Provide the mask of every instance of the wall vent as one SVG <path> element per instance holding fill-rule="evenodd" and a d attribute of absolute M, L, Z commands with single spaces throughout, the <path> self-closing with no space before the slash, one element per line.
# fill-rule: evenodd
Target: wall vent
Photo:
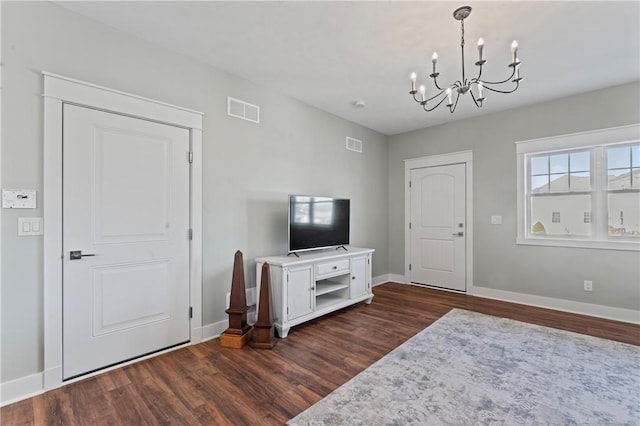
<path fill-rule="evenodd" d="M 234 117 L 242 119 L 256 123 L 260 123 L 260 107 L 228 96 L 228 115 Z"/>
<path fill-rule="evenodd" d="M 346 137 L 346 149 L 356 152 L 362 153 L 362 141 L 354 138 L 348 137 Z"/>

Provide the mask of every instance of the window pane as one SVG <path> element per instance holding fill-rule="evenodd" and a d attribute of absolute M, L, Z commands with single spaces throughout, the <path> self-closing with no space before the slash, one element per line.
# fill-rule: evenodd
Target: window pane
<path fill-rule="evenodd" d="M 576 173 L 570 173 L 570 190 L 577 192 L 584 191 L 588 191 L 591 189 L 590 174 L 589 172 L 580 172 Z"/>
<path fill-rule="evenodd" d="M 531 157 L 531 175 L 544 175 L 548 174 L 548 155 L 544 155 L 540 156 Z"/>
<path fill-rule="evenodd" d="M 620 237 L 633 237 L 640 238 L 640 193 L 610 193 L 608 197 L 609 212 L 608 229 L 609 236 Z"/>
<path fill-rule="evenodd" d="M 632 146 L 632 166 L 635 167 L 640 167 L 640 144 Z"/>
<path fill-rule="evenodd" d="M 619 169 L 617 170 L 608 170 L 608 188 L 611 190 L 631 189 L 631 174 L 629 169 Z"/>
<path fill-rule="evenodd" d="M 569 181 L 567 172 L 562 174 L 550 174 L 550 192 L 569 192 Z"/>
<path fill-rule="evenodd" d="M 607 151 L 608 169 L 623 168 L 630 168 L 630 146 L 624 146 L 622 147 L 608 148 Z"/>
<path fill-rule="evenodd" d="M 564 173 L 568 172 L 568 153 L 562 154 L 556 154 L 550 156 L 550 173 Z"/>
<path fill-rule="evenodd" d="M 578 195 L 544 196 L 531 197 L 531 235 L 580 236 L 586 236 L 591 235 L 593 225 L 589 222 L 585 223 L 585 213 L 591 213 L 591 195 Z"/>
<path fill-rule="evenodd" d="M 634 168 L 632 172 L 632 185 L 633 189 L 640 189 L 640 168 Z"/>
<path fill-rule="evenodd" d="M 545 193 L 549 192 L 548 187 L 548 175 L 541 176 L 531 176 L 531 193 Z"/>
<path fill-rule="evenodd" d="M 582 151 L 580 152 L 574 152 L 570 153 L 570 172 L 577 172 L 590 171 L 590 151 Z"/>

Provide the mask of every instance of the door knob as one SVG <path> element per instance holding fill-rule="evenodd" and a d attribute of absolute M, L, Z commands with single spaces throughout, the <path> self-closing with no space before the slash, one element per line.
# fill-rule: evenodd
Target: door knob
<path fill-rule="evenodd" d="M 84 257 L 97 256 L 94 254 L 88 254 L 90 253 L 84 254 L 83 255 L 81 250 L 76 250 L 74 251 L 70 251 L 70 260 L 78 260 Z"/>

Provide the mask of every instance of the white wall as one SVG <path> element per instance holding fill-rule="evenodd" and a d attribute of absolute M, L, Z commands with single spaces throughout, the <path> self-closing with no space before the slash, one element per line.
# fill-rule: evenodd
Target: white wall
<path fill-rule="evenodd" d="M 516 146 L 513 142 L 638 123 L 640 115 L 640 84 L 637 82 L 498 113 L 481 116 L 394 136 L 389 139 L 389 274 L 404 274 L 404 159 L 468 150 L 473 150 L 474 237 L 474 285 L 499 290 L 638 311 L 640 307 L 640 259 L 639 252 L 516 245 Z M 503 225 L 490 225 L 491 215 L 502 215 Z M 593 291 L 586 293 L 583 289 L 583 280 L 593 280 Z M 544 84 L 544 82 L 530 82 L 526 84 Z"/>
<path fill-rule="evenodd" d="M 375 248 L 373 274 L 377 276 L 387 273 L 387 149 L 385 136 L 249 82 L 155 46 L 78 15 L 49 2 L 2 2 L 2 185 L 6 188 L 32 188 L 38 191 L 39 207 L 34 211 L 2 210 L 2 281 L 1 382 L 32 375 L 43 370 L 43 254 L 42 237 L 17 237 L 17 216 L 42 216 L 43 160 L 43 86 L 40 71 L 44 70 L 204 112 L 203 155 L 203 325 L 225 320 L 225 294 L 230 288 L 233 256 L 236 249 L 244 251 L 246 286 L 255 286 L 253 257 L 286 252 L 287 193 L 300 193 L 346 197 L 352 200 L 352 245 Z M 261 125 L 226 116 L 227 95 L 261 106 Z M 364 152 L 360 154 L 345 150 L 345 136 L 351 136 L 364 141 Z"/>

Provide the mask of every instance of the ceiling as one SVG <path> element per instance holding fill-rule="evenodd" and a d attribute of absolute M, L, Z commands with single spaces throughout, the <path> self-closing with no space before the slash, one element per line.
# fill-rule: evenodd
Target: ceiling
<path fill-rule="evenodd" d="M 290 96 L 315 107 L 388 135 L 625 83 L 640 80 L 640 2 L 586 1 L 549 2 L 545 1 L 526 2 L 516 1 L 489 2 L 460 0 L 435 2 L 288 1 L 282 2 L 144 1 L 140 2 L 90 1 L 57 2 L 68 9 L 192 58 Z M 496 81 L 508 77 L 511 40 L 518 39 L 523 82 L 515 94 L 486 93 L 483 109 L 477 109 L 468 95 L 462 98 L 454 114 L 442 107 L 427 114 L 409 96 L 411 72 L 415 70 L 423 83 L 431 71 L 431 54 L 437 50 L 441 86 L 460 79 L 460 23 L 452 18 L 453 9 L 468 4 L 474 9 L 465 23 L 467 77 L 475 75 L 478 37 L 485 39 L 483 78 Z M 427 93 L 433 93 L 432 81 L 427 81 Z M 353 104 L 361 99 L 366 106 L 360 109 Z"/>

